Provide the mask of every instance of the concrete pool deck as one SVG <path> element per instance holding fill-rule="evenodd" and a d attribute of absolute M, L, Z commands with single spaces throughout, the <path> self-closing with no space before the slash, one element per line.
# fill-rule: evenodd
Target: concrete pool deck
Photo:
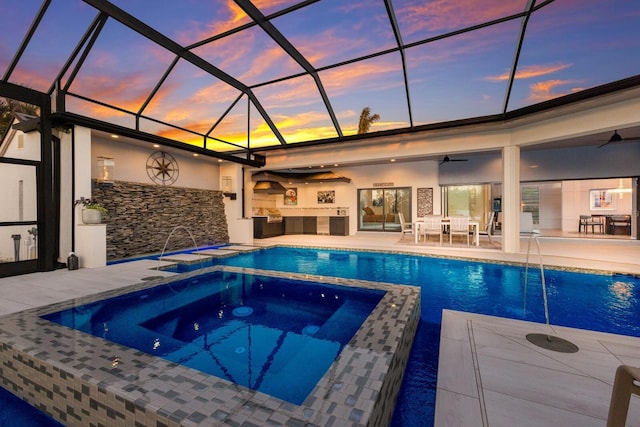
<path fill-rule="evenodd" d="M 546 356 L 543 350 L 534 350 L 521 342 L 522 322 L 476 315 L 453 313 L 443 322 L 442 336 L 453 341 L 441 346 L 438 395 L 436 405 L 436 425 L 441 426 L 512 426 L 603 425 L 608 406 L 613 375 L 618 364 L 640 365 L 640 339 L 607 334 L 607 340 L 603 341 L 602 334 L 581 330 L 563 331 L 563 336 L 581 347 L 576 357 L 558 361 L 556 355 Z M 151 275 L 149 270 L 158 267 L 158 261 L 138 261 L 99 268 L 74 271 L 61 270 L 0 279 L 0 314 L 6 314 L 134 284 Z M 484 246 L 479 248 L 460 246 L 415 245 L 410 236 L 401 241 L 397 233 L 359 233 L 354 236 L 302 236 L 292 235 L 254 241 L 255 247 L 281 244 L 392 251 L 463 257 L 501 262 L 525 262 L 526 240 L 520 254 L 504 254 L 499 250 Z M 545 267 L 553 266 L 640 275 L 640 242 L 634 240 L 580 239 L 555 238 L 541 238 L 542 256 Z M 472 373 L 479 381 L 462 390 L 456 389 L 450 370 L 461 370 Z M 640 399 L 633 398 L 627 425 L 640 426 Z M 467 410 L 475 407 L 479 416 L 467 423 Z M 527 334 L 532 328 L 547 327 L 539 324 L 526 325 Z M 468 338 L 459 339 L 460 323 Z M 508 346 L 497 355 L 491 353 L 502 345 Z M 585 393 L 593 384 L 598 385 L 598 391 Z M 153 275 L 168 275 L 172 273 L 153 270 Z M 521 375 L 524 381 L 516 384 L 511 380 Z M 624 351 L 612 350 L 609 341 Z M 532 265 L 537 264 L 537 254 L 531 257 Z M 451 384 L 440 383 L 440 379 L 451 379 Z M 585 422 L 575 424 L 576 418 Z M 564 398 L 571 400 L 560 405 Z"/>

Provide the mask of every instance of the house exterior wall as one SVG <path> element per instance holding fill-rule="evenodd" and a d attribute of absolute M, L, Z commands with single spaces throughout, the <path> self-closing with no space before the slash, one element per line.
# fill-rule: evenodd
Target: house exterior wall
<path fill-rule="evenodd" d="M 164 151 L 163 148 L 155 148 L 149 143 L 132 144 L 120 142 L 115 139 L 107 139 L 93 135 L 91 149 L 91 175 L 92 179 L 98 178 L 99 171 L 97 161 L 100 156 L 115 159 L 114 179 L 129 182 L 137 182 L 150 185 L 154 184 L 147 172 L 147 160 L 152 153 L 159 151 Z M 216 159 L 205 156 L 194 157 L 191 153 L 183 152 L 173 152 L 169 153 L 175 158 L 179 170 L 178 177 L 173 185 L 177 187 L 212 190 L 219 190 L 219 167 Z"/>

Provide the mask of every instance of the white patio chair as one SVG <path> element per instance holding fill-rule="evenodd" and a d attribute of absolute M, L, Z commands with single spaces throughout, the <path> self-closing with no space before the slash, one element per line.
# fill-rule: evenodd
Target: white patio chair
<path fill-rule="evenodd" d="M 431 215 L 424 217 L 423 222 L 420 227 L 420 234 L 425 237 L 425 242 L 427 242 L 430 235 L 438 235 L 440 245 L 442 245 L 443 234 L 442 227 L 442 221 L 441 216 L 434 215 Z"/>
<path fill-rule="evenodd" d="M 449 235 L 450 245 L 452 244 L 453 236 L 456 235 L 466 236 L 467 242 L 468 247 L 470 243 L 469 217 L 450 217 Z"/>
<path fill-rule="evenodd" d="M 480 236 L 485 235 L 488 237 L 489 243 L 493 245 L 492 239 L 492 235 L 494 230 L 494 221 L 496 216 L 496 212 L 490 212 L 489 215 L 487 222 L 484 228 L 484 230 L 478 230 Z"/>
<path fill-rule="evenodd" d="M 399 218 L 401 227 L 401 232 L 402 234 L 401 239 L 404 239 L 405 234 L 407 234 L 414 235 L 415 229 L 414 231 L 413 225 L 412 223 L 408 223 L 405 221 L 403 213 L 398 214 Z"/>

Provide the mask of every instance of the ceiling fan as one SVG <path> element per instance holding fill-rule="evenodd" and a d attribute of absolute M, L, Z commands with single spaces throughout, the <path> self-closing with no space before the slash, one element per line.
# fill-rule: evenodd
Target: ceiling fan
<path fill-rule="evenodd" d="M 459 162 L 468 161 L 468 159 L 451 159 L 448 155 L 444 155 L 446 156 L 440 161 L 439 165 L 441 165 L 445 163 L 454 162 Z"/>
<path fill-rule="evenodd" d="M 633 141 L 640 140 L 640 137 L 624 138 L 615 130 L 614 133 L 607 142 L 598 146 L 597 148 L 601 148 L 611 143 L 615 143 L 625 141 Z"/>

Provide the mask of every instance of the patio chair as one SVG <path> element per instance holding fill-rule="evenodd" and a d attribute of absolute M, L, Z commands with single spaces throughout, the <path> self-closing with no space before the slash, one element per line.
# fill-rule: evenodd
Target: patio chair
<path fill-rule="evenodd" d="M 485 235 L 488 237 L 489 243 L 493 245 L 492 238 L 492 236 L 494 228 L 494 221 L 496 216 L 496 212 L 490 212 L 488 218 L 487 222 L 485 225 L 484 230 L 479 230 L 479 235 Z"/>
<path fill-rule="evenodd" d="M 600 234 L 604 234 L 604 226 L 603 217 L 599 216 L 584 215 L 580 215 L 579 224 L 579 233 L 584 227 L 584 232 L 587 232 L 590 225 L 592 234 L 595 234 L 595 228 L 598 227 Z"/>
<path fill-rule="evenodd" d="M 401 239 L 404 239 L 405 234 L 407 234 L 414 235 L 414 231 L 413 224 L 411 223 L 407 223 L 405 220 L 403 213 L 398 214 L 399 218 L 401 227 L 401 232 L 402 234 Z"/>
<path fill-rule="evenodd" d="M 640 380 L 640 368 L 624 365 L 620 365 L 616 370 L 610 403 L 607 423 L 607 427 L 624 427 L 626 424 L 631 394 L 640 395 L 640 386 L 637 385 Z"/>
<path fill-rule="evenodd" d="M 609 234 L 613 235 L 618 234 L 631 235 L 631 217 L 628 215 L 624 215 L 622 216 L 611 216 L 609 224 Z M 621 233 L 617 233 L 617 230 L 621 230 Z"/>
<path fill-rule="evenodd" d="M 443 232 L 442 229 L 442 221 L 441 216 L 435 215 L 430 215 L 425 217 L 424 216 L 424 220 L 420 227 L 420 234 L 425 236 L 425 242 L 427 242 L 430 235 L 438 235 L 440 245 L 442 245 Z"/>
<path fill-rule="evenodd" d="M 457 235 L 466 236 L 467 242 L 468 247 L 470 243 L 469 217 L 450 217 L 449 234 L 450 246 L 452 243 L 453 235 Z"/>

